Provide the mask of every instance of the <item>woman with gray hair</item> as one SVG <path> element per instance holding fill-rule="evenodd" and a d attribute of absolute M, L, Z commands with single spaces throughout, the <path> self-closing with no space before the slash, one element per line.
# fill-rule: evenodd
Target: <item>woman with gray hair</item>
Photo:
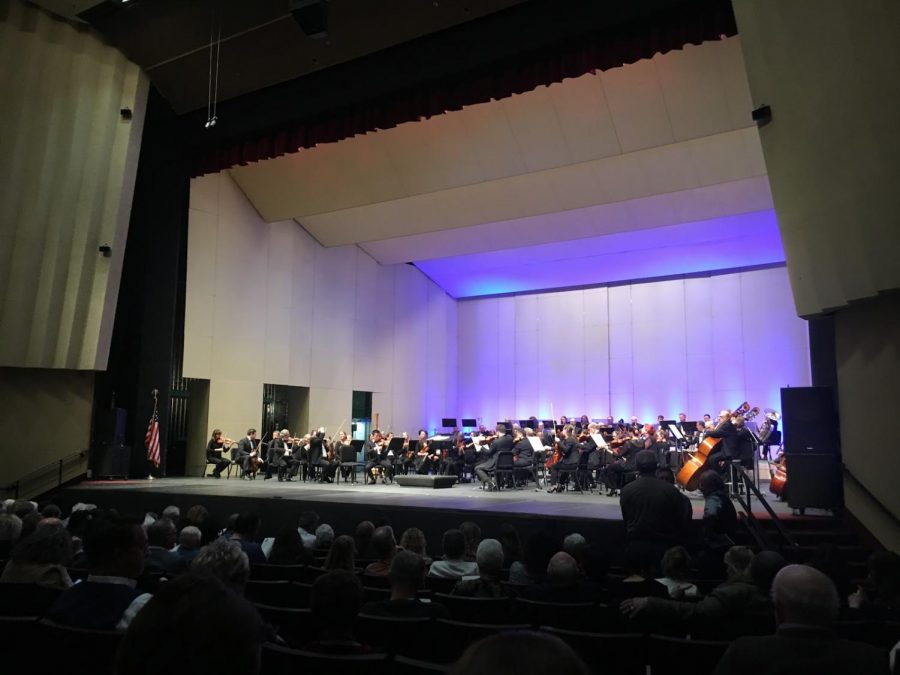
<path fill-rule="evenodd" d="M 190 566 L 190 573 L 197 576 L 215 578 L 227 587 L 239 594 L 243 594 L 250 571 L 249 559 L 235 540 L 218 539 L 200 549 Z"/>
<path fill-rule="evenodd" d="M 65 567 L 72 553 L 72 544 L 71 537 L 58 519 L 46 519 L 41 522 L 33 533 L 19 542 L 13 550 L 11 558 L 0 576 L 0 583 L 33 584 L 47 588 L 53 588 L 63 590 L 71 586 L 72 582 Z"/>
<path fill-rule="evenodd" d="M 484 539 L 479 544 L 476 551 L 476 560 L 479 577 L 472 579 L 463 579 L 457 583 L 452 592 L 453 595 L 457 595 L 471 597 L 496 598 L 504 596 L 504 590 L 500 582 L 500 576 L 503 563 L 503 549 L 499 541 L 495 539 Z"/>

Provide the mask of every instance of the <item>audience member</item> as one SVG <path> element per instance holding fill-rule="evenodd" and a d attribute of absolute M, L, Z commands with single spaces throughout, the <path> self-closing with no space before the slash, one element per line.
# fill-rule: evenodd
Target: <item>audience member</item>
<path fill-rule="evenodd" d="M 429 567 L 433 560 L 427 555 L 427 543 L 424 533 L 419 528 L 407 528 L 402 534 L 400 542 L 400 548 L 417 554 L 423 559 L 426 569 Z"/>
<path fill-rule="evenodd" d="M 179 557 L 183 559 L 188 567 L 199 551 L 201 543 L 202 535 L 201 531 L 198 527 L 191 525 L 183 527 L 179 535 L 179 541 L 178 545 L 174 551 Z"/>
<path fill-rule="evenodd" d="M 511 569 L 514 563 L 519 562 L 520 564 L 523 559 L 523 549 L 521 540 L 518 531 L 513 524 L 505 523 L 500 526 L 498 538 L 503 548 L 504 558 L 503 568 L 507 569 Z"/>
<path fill-rule="evenodd" d="M 785 673 L 800 675 L 824 673 L 864 673 L 873 675 L 889 673 L 887 652 L 865 644 L 841 639 L 832 632 L 831 625 L 838 616 L 839 598 L 833 582 L 822 572 L 806 565 L 790 565 L 781 569 L 774 578 L 772 590 L 777 627 L 776 635 L 740 637 L 731 644 L 714 672 L 723 675 L 778 675 Z"/>
<path fill-rule="evenodd" d="M 169 505 L 163 509 L 160 518 L 168 518 L 172 523 L 177 524 L 180 520 L 181 516 L 180 507 L 173 505 Z"/>
<path fill-rule="evenodd" d="M 21 519 L 17 516 L 11 513 L 5 512 L 0 515 L 0 559 L 7 559 L 16 543 L 20 539 L 23 525 Z"/>
<path fill-rule="evenodd" d="M 333 528 L 327 524 L 320 524 L 315 531 L 315 549 L 319 551 L 327 551 L 333 543 L 335 536 Z"/>
<path fill-rule="evenodd" d="M 504 596 L 504 590 L 500 582 L 500 578 L 503 562 L 503 553 L 502 546 L 497 539 L 483 539 L 479 544 L 476 553 L 476 560 L 479 577 L 472 579 L 463 579 L 458 582 L 452 591 L 452 595 L 457 595 L 470 597 L 497 598 Z"/>
<path fill-rule="evenodd" d="M 576 533 L 571 533 L 564 538 L 563 543 L 563 551 L 574 557 L 575 557 L 575 551 L 586 545 L 586 540 L 583 535 Z"/>
<path fill-rule="evenodd" d="M 642 597 L 669 598 L 668 588 L 654 579 L 656 567 L 654 556 L 650 555 L 646 548 L 630 544 L 626 546 L 624 564 L 626 576 L 618 582 L 610 585 L 609 594 L 611 604 L 616 604 L 628 598 Z"/>
<path fill-rule="evenodd" d="M 500 633 L 489 636 L 469 646 L 450 671 L 451 675 L 497 675 L 501 673 L 514 673 L 518 675 L 556 675 L 561 672 L 567 675 L 588 675 L 590 671 L 586 665 L 570 646 L 555 636 L 543 632 L 518 631 Z"/>
<path fill-rule="evenodd" d="M 557 543 L 549 533 L 540 530 L 527 539 L 524 550 L 522 562 L 513 563 L 510 568 L 509 583 L 520 585 L 528 585 L 542 582 L 546 575 L 546 571 L 551 558 L 557 551 Z"/>
<path fill-rule="evenodd" d="M 268 556 L 268 563 L 275 565 L 297 565 L 304 564 L 311 565 L 315 562 L 311 551 L 304 546 L 300 534 L 296 528 L 288 526 L 281 529 L 272 540 L 266 539 L 262 546 L 263 550 Z"/>
<path fill-rule="evenodd" d="M 773 551 L 763 551 L 753 557 L 748 573 L 737 576 L 732 566 L 731 578 L 716 587 L 698 602 L 685 602 L 660 598 L 636 597 L 624 600 L 620 605 L 621 611 L 630 618 L 640 616 L 646 621 L 663 625 L 685 627 L 693 633 L 705 632 L 721 639 L 729 639 L 750 631 L 747 626 L 752 626 L 764 616 L 771 616 L 770 585 L 775 575 L 785 564 L 783 557 Z"/>
<path fill-rule="evenodd" d="M 149 547 L 149 554 L 146 564 L 146 571 L 151 574 L 161 574 L 171 576 L 181 574 L 187 570 L 187 561 L 172 550 L 176 544 L 177 534 L 174 522 L 166 517 L 161 517 L 147 528 L 147 536 Z"/>
<path fill-rule="evenodd" d="M 316 537 L 315 532 L 319 522 L 319 515 L 311 511 L 306 511 L 300 514 L 298 525 L 298 530 L 304 546 L 308 549 L 313 550 L 316 548 Z"/>
<path fill-rule="evenodd" d="M 478 574 L 478 567 L 476 562 L 470 562 L 465 559 L 466 541 L 464 534 L 459 529 L 450 529 L 445 532 L 442 539 L 442 545 L 443 555 L 442 559 L 433 562 L 428 572 L 428 576 L 457 579 Z"/>
<path fill-rule="evenodd" d="M 462 522 L 458 529 L 462 532 L 465 538 L 465 559 L 469 561 L 475 561 L 476 557 L 477 547 L 481 540 L 481 529 L 476 523 L 469 521 Z"/>
<path fill-rule="evenodd" d="M 418 596 L 418 592 L 422 585 L 425 572 L 424 560 L 420 556 L 410 551 L 400 550 L 392 559 L 388 577 L 391 585 L 391 595 L 389 599 L 365 604 L 360 611 L 361 615 L 384 617 L 413 617 L 450 618 L 447 610 L 443 605 L 422 601 Z"/>
<path fill-rule="evenodd" d="M 352 572 L 355 570 L 355 562 L 354 558 L 355 548 L 355 544 L 352 537 L 345 535 L 341 535 L 334 540 L 325 561 L 324 568 L 330 571 L 342 570 Z"/>
<path fill-rule="evenodd" d="M 545 582 L 531 585 L 523 590 L 522 597 L 527 599 L 545 602 L 564 603 L 577 603 L 590 602 L 596 600 L 599 594 L 599 588 L 584 579 L 574 558 L 566 552 L 558 552 L 552 556 L 547 566 Z"/>
<path fill-rule="evenodd" d="M 372 649 L 354 639 L 353 629 L 362 601 L 362 586 L 357 576 L 351 572 L 341 571 L 333 571 L 318 577 L 312 585 L 310 603 L 314 623 L 318 628 L 318 639 L 305 646 L 307 650 L 322 653 L 339 654 L 368 653 Z"/>
<path fill-rule="evenodd" d="M 900 555 L 890 551 L 872 553 L 867 562 L 868 571 L 866 581 L 847 599 L 853 618 L 881 621 L 900 621 Z"/>
<path fill-rule="evenodd" d="M 46 588 L 67 589 L 73 584 L 65 567 L 71 556 L 71 537 L 57 518 L 44 520 L 32 534 L 18 542 L 12 552 L 11 557 L 0 575 L 0 584 L 32 584 Z"/>
<path fill-rule="evenodd" d="M 224 539 L 217 539 L 199 550 L 190 567 L 190 574 L 205 578 L 213 578 L 236 593 L 243 595 L 250 572 L 250 565 L 248 557 L 238 542 Z"/>
<path fill-rule="evenodd" d="M 61 624 L 93 629 L 124 630 L 151 596 L 136 590 L 136 580 L 144 571 L 145 558 L 148 552 L 146 535 L 139 521 L 108 513 L 100 513 L 91 518 L 85 530 L 84 548 L 91 571 L 86 580 L 67 589 L 46 613 L 46 617 Z"/>
<path fill-rule="evenodd" d="M 669 548 L 663 556 L 661 563 L 663 577 L 655 580 L 667 587 L 669 598 L 678 599 L 689 597 L 696 597 L 698 593 L 697 586 L 688 580 L 689 574 L 690 556 L 686 548 L 682 546 Z"/>
<path fill-rule="evenodd" d="M 372 548 L 371 541 L 375 528 L 374 524 L 370 521 L 362 521 L 357 525 L 354 533 L 354 537 L 356 556 L 364 560 L 374 558 L 375 554 Z"/>
<path fill-rule="evenodd" d="M 396 543 L 392 528 L 388 526 L 377 527 L 372 537 L 372 544 L 377 560 L 369 564 L 364 571 L 365 575 L 378 576 L 388 576 L 390 569 L 391 562 L 396 552 Z"/>
<path fill-rule="evenodd" d="M 130 625 L 118 651 L 115 672 L 119 675 L 156 675 L 160 673 L 184 673 L 192 675 L 255 675 L 260 670 L 260 650 L 266 635 L 262 621 L 253 606 L 213 578 L 187 574 L 163 585 Z"/>
<path fill-rule="evenodd" d="M 682 497 L 677 488 L 656 478 L 657 456 L 652 450 L 643 450 L 636 454 L 635 464 L 639 474 L 637 479 L 621 489 L 620 505 L 629 547 L 641 551 L 638 555 L 658 566 L 661 557 L 668 548 L 681 542 L 688 528 L 689 524 Z"/>
<path fill-rule="evenodd" d="M 43 516 L 36 509 L 31 511 L 26 515 L 21 517 L 22 525 L 20 539 L 23 539 L 33 533 L 43 518 Z"/>
<path fill-rule="evenodd" d="M 257 515 L 249 513 L 242 513 L 233 523 L 230 539 L 236 541 L 247 555 L 250 564 L 261 564 L 266 563 L 266 558 L 260 544 L 255 541 L 260 525 L 260 520 Z"/>
<path fill-rule="evenodd" d="M 41 514 L 43 518 L 51 518 L 62 519 L 62 511 L 60 507 L 56 504 L 51 502 L 44 505 L 40 510 Z"/>
<path fill-rule="evenodd" d="M 723 559 L 724 554 L 734 543 L 734 537 L 737 526 L 737 517 L 735 509 L 728 494 L 722 477 L 717 471 L 707 471 L 700 478 L 700 490 L 704 497 L 704 510 L 702 524 L 702 535 L 701 550 L 698 556 L 697 565 L 700 572 L 704 577 L 720 577 L 722 573 Z"/>

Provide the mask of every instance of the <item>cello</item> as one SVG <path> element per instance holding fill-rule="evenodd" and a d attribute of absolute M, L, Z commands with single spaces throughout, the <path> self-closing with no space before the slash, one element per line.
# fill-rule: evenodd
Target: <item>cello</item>
<path fill-rule="evenodd" d="M 773 472 L 770 481 L 769 491 L 783 500 L 786 487 L 788 478 L 786 458 L 783 454 L 779 461 L 772 464 Z"/>
<path fill-rule="evenodd" d="M 718 438 L 706 437 L 699 444 L 697 450 L 685 462 L 676 477 L 676 482 L 687 490 L 698 490 L 701 475 L 709 466 L 707 462 L 709 456 L 715 447 L 722 440 Z M 732 415 L 742 415 L 751 409 L 747 401 L 733 411 Z"/>

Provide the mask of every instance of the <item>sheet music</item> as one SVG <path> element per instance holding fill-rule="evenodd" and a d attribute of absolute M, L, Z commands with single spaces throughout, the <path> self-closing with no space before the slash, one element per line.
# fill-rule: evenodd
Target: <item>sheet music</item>
<path fill-rule="evenodd" d="M 534 436 L 528 436 L 527 439 L 530 444 L 535 451 L 540 452 L 544 452 L 544 447 L 541 441 L 538 437 Z"/>
<path fill-rule="evenodd" d="M 667 430 L 678 440 L 684 440 L 684 436 L 676 425 L 670 425 Z"/>
<path fill-rule="evenodd" d="M 601 434 L 590 434 L 591 438 L 597 446 L 599 448 L 604 449 L 608 449 L 608 446 L 605 440 Z"/>

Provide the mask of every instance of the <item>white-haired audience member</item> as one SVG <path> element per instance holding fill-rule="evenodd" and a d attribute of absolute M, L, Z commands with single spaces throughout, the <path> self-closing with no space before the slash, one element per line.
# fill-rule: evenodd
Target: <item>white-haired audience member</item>
<path fill-rule="evenodd" d="M 578 533 L 573 533 L 565 536 L 563 543 L 563 551 L 577 559 L 577 555 L 578 549 L 587 544 L 584 536 Z"/>
<path fill-rule="evenodd" d="M 43 519 L 32 534 L 20 541 L 14 548 L 10 559 L 0 575 L 0 583 L 31 584 L 47 588 L 65 589 L 73 585 L 65 566 L 72 555 L 71 537 L 58 519 Z"/>
<path fill-rule="evenodd" d="M 239 543 L 233 540 L 217 539 L 199 550 L 190 567 L 190 574 L 199 576 L 215 578 L 225 586 L 242 595 L 250 572 L 250 565 L 248 557 L 243 551 Z"/>
<path fill-rule="evenodd" d="M 162 518 L 167 518 L 174 523 L 178 523 L 181 515 L 179 507 L 174 505 L 168 505 L 162 512 L 160 516 Z"/>
<path fill-rule="evenodd" d="M 174 576 L 187 571 L 187 564 L 184 558 L 173 551 L 177 540 L 177 531 L 174 522 L 164 517 L 157 520 L 146 528 L 149 547 L 149 555 L 146 565 L 148 573 Z"/>
<path fill-rule="evenodd" d="M 201 542 L 202 534 L 199 528 L 195 526 L 190 525 L 183 528 L 179 534 L 179 544 L 173 551 L 184 560 L 189 566 L 199 552 Z"/>
<path fill-rule="evenodd" d="M 841 639 L 832 632 L 832 624 L 838 617 L 839 595 L 833 583 L 824 573 L 805 565 L 787 565 L 777 573 L 772 584 L 772 590 L 777 626 L 776 635 L 743 637 L 733 641 L 715 670 L 716 675 L 767 675 L 777 673 L 865 673 L 869 675 L 889 674 L 888 653 L 873 646 Z"/>
<path fill-rule="evenodd" d="M 464 579 L 458 582 L 452 591 L 453 595 L 473 597 L 495 598 L 504 597 L 504 590 L 500 582 L 500 576 L 504 558 L 502 544 L 497 539 L 483 539 L 479 544 L 476 550 L 476 561 L 478 568 L 479 577 L 474 579 Z"/>
<path fill-rule="evenodd" d="M 14 546 L 21 536 L 23 525 L 21 518 L 11 513 L 0 513 L 0 558 L 4 559 L 8 558 Z M 8 502 L 13 500 L 6 500 Z"/>
<path fill-rule="evenodd" d="M 315 548 L 321 551 L 328 550 L 333 542 L 335 537 L 334 529 L 328 524 L 320 524 L 315 531 Z"/>

